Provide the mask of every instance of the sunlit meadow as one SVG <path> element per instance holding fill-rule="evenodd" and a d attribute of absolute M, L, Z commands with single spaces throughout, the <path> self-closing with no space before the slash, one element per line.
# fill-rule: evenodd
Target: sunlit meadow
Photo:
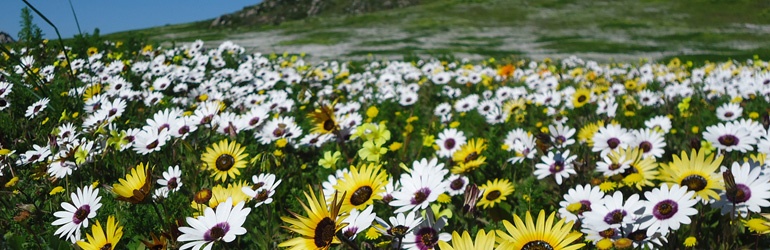
<path fill-rule="evenodd" d="M 692 249 L 764 248 L 769 245 L 770 215 L 770 168 L 765 164 L 770 148 L 768 105 L 770 101 L 770 66 L 763 60 L 708 62 L 671 61 L 603 64 L 574 57 L 540 61 L 489 58 L 483 61 L 421 58 L 387 61 L 305 61 L 304 54 L 251 54 L 235 43 L 207 44 L 199 41 L 170 49 L 131 41 L 103 41 L 87 45 L 62 48 L 53 42 L 26 47 L 21 44 L 5 46 L 0 65 L 0 248 L 21 249 L 453 249 Z"/>

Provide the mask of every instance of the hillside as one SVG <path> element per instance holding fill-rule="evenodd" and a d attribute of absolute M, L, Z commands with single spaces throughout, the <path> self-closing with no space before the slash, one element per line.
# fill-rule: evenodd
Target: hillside
<path fill-rule="evenodd" d="M 400 58 L 406 55 L 454 55 L 471 58 L 516 56 L 533 58 L 578 56 L 603 61 L 634 61 L 640 58 L 662 59 L 674 56 L 697 59 L 749 58 L 756 54 L 770 55 L 766 41 L 770 40 L 770 2 L 742 0 L 735 1 L 703 0 L 664 1 L 658 0 L 607 0 L 587 1 L 565 0 L 459 0 L 414 2 L 414 6 L 386 9 L 382 6 L 356 11 L 350 8 L 356 2 L 376 2 L 364 0 L 293 0 L 299 2 L 322 2 L 320 11 L 291 20 L 291 14 L 279 21 L 260 23 L 256 21 L 285 13 L 302 13 L 300 9 L 286 11 L 286 6 L 269 9 L 265 7 L 246 7 L 243 11 L 231 15 L 225 25 L 212 27 L 213 20 L 118 33 L 107 36 L 113 39 L 121 39 L 131 36 L 143 36 L 158 42 L 187 42 L 200 39 L 214 43 L 230 40 L 252 51 L 266 53 L 305 52 L 317 59 L 359 59 L 371 56 Z M 261 14 L 239 17 L 244 13 L 254 13 L 254 8 L 262 8 Z"/>

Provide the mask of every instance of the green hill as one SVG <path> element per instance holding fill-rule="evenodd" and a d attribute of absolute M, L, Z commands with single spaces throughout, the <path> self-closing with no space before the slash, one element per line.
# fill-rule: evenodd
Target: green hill
<path fill-rule="evenodd" d="M 291 0 L 283 6 L 264 7 L 266 2 L 219 19 L 110 34 L 107 38 L 122 39 L 132 36 L 143 36 L 158 42 L 187 42 L 200 39 L 214 43 L 230 40 L 253 51 L 267 53 L 288 51 L 294 53 L 305 52 L 314 57 L 324 59 L 335 58 L 394 57 L 399 58 L 405 55 L 453 55 L 472 58 L 518 56 L 540 59 L 546 57 L 562 58 L 572 55 L 603 61 L 636 60 L 640 58 L 662 59 L 675 56 L 691 59 L 719 60 L 729 58 L 749 58 L 755 55 L 770 55 L 770 2 L 745 0 L 682 0 L 674 1 L 652 0 L 605 0 L 589 1 L 567 0 L 428 0 L 409 2 L 396 6 L 390 1 L 356 0 Z M 391 3 L 387 6 L 372 4 L 383 2 Z M 290 9 L 297 4 L 305 7 L 297 9 Z M 225 25 L 212 25 L 217 20 Z M 313 6 L 320 6 L 308 15 Z"/>

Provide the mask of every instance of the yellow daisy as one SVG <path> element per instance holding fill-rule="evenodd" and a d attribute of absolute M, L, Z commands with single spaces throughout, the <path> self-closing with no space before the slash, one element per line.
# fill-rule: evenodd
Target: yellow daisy
<path fill-rule="evenodd" d="M 117 199 L 135 204 L 141 203 L 146 197 L 150 196 L 150 190 L 152 186 L 151 175 L 150 176 L 151 168 L 141 163 L 139 165 L 132 169 L 125 179 L 119 179 L 119 183 L 113 184 L 113 191 L 118 195 Z"/>
<path fill-rule="evenodd" d="M 343 200 L 341 211 L 349 211 L 353 208 L 361 210 L 372 204 L 374 200 L 378 200 L 382 199 L 381 193 L 385 191 L 385 187 L 388 183 L 386 171 L 382 171 L 381 166 L 374 164 L 368 164 L 357 168 L 351 165 L 350 173 L 345 173 L 342 179 L 340 179 L 334 187 L 338 192 L 350 194 Z"/>
<path fill-rule="evenodd" d="M 653 157 L 643 157 L 642 151 L 637 148 L 632 148 L 625 151 L 625 155 L 626 159 L 633 159 L 633 161 L 630 168 L 625 171 L 622 175 L 623 176 L 622 183 L 627 186 L 634 187 L 639 190 L 640 190 L 644 187 L 656 185 L 652 181 L 656 179 L 659 173 L 657 169 L 658 164 Z"/>
<path fill-rule="evenodd" d="M 321 107 L 314 110 L 314 112 L 308 114 L 308 117 L 312 119 L 312 123 L 314 126 L 310 132 L 315 133 L 326 134 L 333 133 L 339 130 L 339 127 L 334 114 L 334 104 L 330 105 L 324 105 Z"/>
<path fill-rule="evenodd" d="M 462 237 L 455 231 L 452 235 L 451 246 L 449 243 L 442 241 L 438 241 L 439 248 L 443 250 L 459 250 L 488 249 L 495 249 L 495 241 L 496 239 L 494 230 L 487 233 L 482 229 L 478 231 L 478 232 L 474 240 L 467 231 L 463 232 Z"/>
<path fill-rule="evenodd" d="M 588 146 L 591 147 L 593 146 L 593 137 L 596 132 L 598 132 L 599 129 L 604 126 L 604 122 L 602 121 L 597 121 L 599 122 L 589 123 L 585 125 L 579 130 L 578 135 L 578 139 L 580 142 L 587 143 Z"/>
<path fill-rule="evenodd" d="M 450 170 L 454 174 L 463 174 L 468 173 L 476 169 L 480 166 L 485 163 L 486 157 L 481 155 L 481 154 L 487 147 L 484 139 L 480 138 L 476 138 L 475 140 L 470 140 L 457 151 L 453 155 L 453 161 L 455 162 L 455 166 Z"/>
<path fill-rule="evenodd" d="M 696 151 L 693 148 L 689 156 L 683 150 L 679 156 L 673 154 L 673 161 L 666 164 L 662 164 L 662 174 L 660 179 L 666 182 L 688 187 L 688 191 L 695 191 L 695 195 L 704 202 L 714 199 L 719 200 L 719 192 L 724 189 L 723 178 L 721 174 L 716 174 L 723 159 L 723 155 L 716 158 L 713 154 L 709 155 L 703 150 Z"/>
<path fill-rule="evenodd" d="M 87 242 L 81 240 L 76 243 L 81 248 L 85 250 L 104 250 L 106 249 L 113 250 L 121 238 L 123 234 L 123 227 L 118 225 L 113 216 L 108 216 L 107 229 L 106 234 L 104 231 L 98 220 L 92 228 L 92 234 L 87 235 Z"/>
<path fill-rule="evenodd" d="M 300 203 L 309 217 L 290 212 L 294 218 L 286 217 L 281 217 L 282 220 L 291 225 L 283 227 L 300 235 L 298 237 L 290 239 L 279 244 L 278 247 L 290 247 L 291 250 L 320 249 L 328 249 L 331 245 L 340 243 L 340 241 L 336 236 L 337 232 L 347 225 L 347 223 L 340 223 L 348 216 L 339 212 L 345 196 L 344 193 L 339 201 L 336 192 L 331 203 L 331 207 L 327 207 L 327 204 L 324 198 L 323 190 L 320 190 L 318 196 L 313 192 L 312 187 L 309 187 L 311 193 L 304 192 L 308 205 L 300 201 Z"/>
<path fill-rule="evenodd" d="M 581 88 L 575 91 L 572 96 L 572 103 L 574 107 L 575 108 L 579 108 L 583 106 L 589 102 L 590 100 L 591 95 L 591 91 L 589 89 Z"/>
<path fill-rule="evenodd" d="M 214 144 L 208 148 L 201 158 L 203 162 L 203 168 L 210 170 L 215 180 L 225 181 L 228 177 L 233 178 L 240 173 L 239 169 L 246 167 L 246 159 L 249 155 L 244 153 L 245 147 L 241 147 L 241 145 L 234 141 L 229 143 L 226 138 L 218 143 Z"/>
<path fill-rule="evenodd" d="M 479 201 L 478 200 L 477 206 L 482 206 L 483 208 L 494 207 L 495 204 L 506 200 L 507 196 L 514 192 L 514 188 L 510 181 L 506 179 L 499 180 L 495 179 L 494 181 L 490 180 L 485 184 L 478 188 L 483 191 L 483 194 Z"/>
<path fill-rule="evenodd" d="M 573 222 L 567 222 L 563 218 L 554 224 L 555 217 L 555 213 L 551 212 L 546 221 L 545 214 L 545 210 L 540 210 L 536 224 L 528 210 L 526 214 L 526 222 L 522 221 L 521 218 L 514 214 L 514 225 L 503 219 L 503 223 L 508 233 L 500 233 L 498 238 L 499 244 L 498 249 L 540 249 L 563 250 L 573 250 L 581 248 L 586 244 L 583 243 L 571 244 L 583 236 L 581 232 L 572 232 Z"/>
<path fill-rule="evenodd" d="M 251 198 L 242 191 L 242 187 L 251 187 L 245 180 L 233 184 L 229 184 L 225 187 L 221 185 L 214 186 L 211 190 L 210 196 L 205 199 L 195 200 L 191 202 L 191 207 L 198 211 L 193 214 L 196 216 L 202 214 L 206 207 L 210 207 L 214 209 L 221 203 L 226 201 L 228 198 L 232 198 L 233 206 L 234 206 L 241 202 L 248 202 Z M 202 201 L 202 204 L 197 202 Z"/>

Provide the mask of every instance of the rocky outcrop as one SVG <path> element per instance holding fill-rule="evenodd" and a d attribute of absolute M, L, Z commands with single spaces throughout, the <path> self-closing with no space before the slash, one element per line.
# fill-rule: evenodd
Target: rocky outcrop
<path fill-rule="evenodd" d="M 0 31 L 0 44 L 14 43 L 15 41 L 12 36 L 4 32 Z"/>
<path fill-rule="evenodd" d="M 286 21 L 297 20 L 320 15 L 331 14 L 357 14 L 397 8 L 402 8 L 419 4 L 421 0 L 348 0 L 344 1 L 336 0 L 264 0 L 259 4 L 243 8 L 242 10 L 235 13 L 228 14 L 218 17 L 211 22 L 210 27 L 219 27 L 249 25 L 267 25 L 271 24 L 276 25 Z"/>

